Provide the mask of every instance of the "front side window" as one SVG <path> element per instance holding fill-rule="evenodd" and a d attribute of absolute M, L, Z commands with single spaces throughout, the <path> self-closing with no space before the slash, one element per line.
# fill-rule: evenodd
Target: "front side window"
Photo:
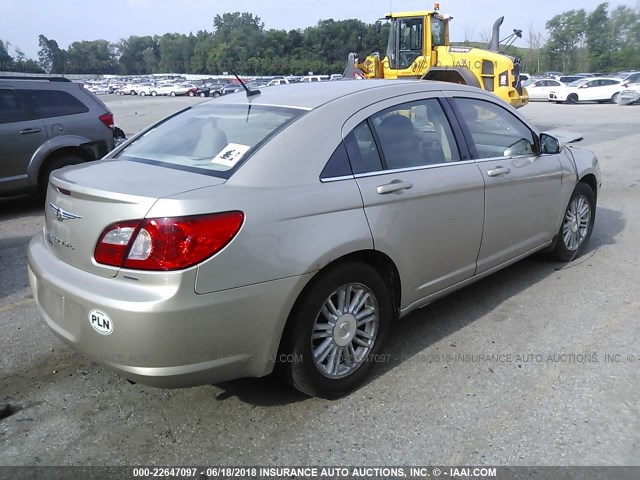
<path fill-rule="evenodd" d="M 488 158 L 505 157 L 534 154 L 535 148 L 535 138 L 533 133 L 523 122 L 503 108 L 491 102 L 467 98 L 455 98 L 454 101 L 462 121 L 467 127 L 471 135 L 475 147 L 474 158 Z"/>
<path fill-rule="evenodd" d="M 406 69 L 411 65 L 416 58 L 422 55 L 423 35 L 423 17 L 392 19 L 387 48 L 387 56 L 390 68 Z M 395 58 L 397 53 L 400 58 Z"/>
<path fill-rule="evenodd" d="M 418 56 L 422 55 L 423 19 L 419 17 L 400 20 L 399 27 L 400 57 L 399 68 L 404 69 L 408 68 Z"/>
<path fill-rule="evenodd" d="M 185 111 L 164 121 L 147 132 L 120 152 L 116 158 L 154 164 L 229 178 L 231 171 L 249 156 L 256 148 L 305 112 L 301 109 L 270 106 L 246 105 L 202 105 Z"/>
<path fill-rule="evenodd" d="M 21 90 L 22 93 L 28 101 L 35 116 L 39 118 L 48 118 L 85 113 L 89 111 L 88 107 L 74 96 L 66 92 L 57 90 Z"/>
<path fill-rule="evenodd" d="M 24 121 L 27 119 L 21 99 L 13 90 L 7 89 L 0 89 L 0 124 Z"/>
<path fill-rule="evenodd" d="M 378 137 L 387 169 L 394 169 L 407 168 L 446 163 L 460 160 L 459 154 L 453 133 L 444 112 L 437 99 L 429 99 L 399 105 L 385 110 L 371 117 L 370 122 Z"/>

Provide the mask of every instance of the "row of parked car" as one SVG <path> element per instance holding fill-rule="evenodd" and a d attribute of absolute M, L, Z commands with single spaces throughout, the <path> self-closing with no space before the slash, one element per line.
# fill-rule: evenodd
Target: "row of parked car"
<path fill-rule="evenodd" d="M 640 72 L 628 73 L 625 77 L 608 76 L 601 76 L 593 74 L 559 75 L 552 77 L 545 77 L 531 78 L 524 83 L 529 95 L 530 100 L 551 101 L 557 103 L 576 103 L 584 101 L 603 103 L 609 102 L 616 103 L 627 98 L 639 98 L 628 103 L 640 100 Z"/>
<path fill-rule="evenodd" d="M 181 79 L 155 81 L 136 79 L 125 83 L 120 81 L 86 83 L 85 88 L 95 94 L 110 94 L 152 96 L 185 96 L 216 97 L 243 90 L 242 85 L 236 82 L 221 82 L 187 81 Z M 302 82 L 309 83 L 341 79 L 342 75 L 310 75 L 303 77 L 275 77 L 265 81 L 255 80 L 248 82 L 248 87 L 252 89 Z"/>

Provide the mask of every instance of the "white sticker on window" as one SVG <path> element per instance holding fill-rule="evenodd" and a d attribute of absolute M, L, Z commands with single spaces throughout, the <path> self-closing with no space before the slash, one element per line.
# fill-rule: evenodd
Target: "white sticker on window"
<path fill-rule="evenodd" d="M 247 145 L 238 144 L 230 143 L 222 149 L 210 162 L 213 163 L 223 165 L 232 168 L 243 156 L 251 147 Z"/>

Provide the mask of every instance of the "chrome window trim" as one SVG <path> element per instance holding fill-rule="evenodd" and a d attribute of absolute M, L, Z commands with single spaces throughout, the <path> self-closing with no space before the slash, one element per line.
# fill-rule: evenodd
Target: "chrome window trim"
<path fill-rule="evenodd" d="M 322 183 L 326 183 L 340 181 L 352 179 L 354 179 L 354 175 L 347 175 L 343 176 L 333 177 L 320 178 L 320 182 Z"/>
<path fill-rule="evenodd" d="M 355 178 L 363 178 L 367 177 L 384 175 L 389 174 L 393 174 L 414 171 L 431 169 L 438 168 L 456 166 L 454 165 L 471 164 L 476 163 L 475 160 L 465 160 L 461 161 L 449 162 L 435 164 L 431 165 L 426 165 L 411 167 L 402 168 L 396 169 L 380 170 L 376 171 L 357 174 L 354 175 Z"/>

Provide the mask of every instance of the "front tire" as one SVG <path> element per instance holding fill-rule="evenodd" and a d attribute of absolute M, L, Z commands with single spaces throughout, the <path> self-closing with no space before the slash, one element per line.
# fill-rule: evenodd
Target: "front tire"
<path fill-rule="evenodd" d="M 616 92 L 611 98 L 611 103 L 617 104 L 617 101 L 619 96 L 619 92 Z"/>
<path fill-rule="evenodd" d="M 176 93 L 175 92 L 171 92 L 170 95 L 170 96 L 175 97 L 176 95 Z"/>
<path fill-rule="evenodd" d="M 596 208 L 596 201 L 595 194 L 591 187 L 584 183 L 579 183 L 575 188 L 565 212 L 561 226 L 557 236 L 556 243 L 551 253 L 552 257 L 560 261 L 568 262 L 577 257 L 582 253 L 591 236 L 595 220 Z"/>
<path fill-rule="evenodd" d="M 146 94 L 143 90 L 139 95 L 144 97 L 145 95 L 146 97 Z"/>
<path fill-rule="evenodd" d="M 155 91 L 151 91 L 150 95 L 151 93 L 151 97 L 152 95 L 153 97 L 157 96 L 157 92 Z"/>
<path fill-rule="evenodd" d="M 577 95 L 575 94 L 571 94 L 567 97 L 566 101 L 567 103 L 572 104 L 576 104 L 578 101 L 579 100 Z"/>
<path fill-rule="evenodd" d="M 192 97 L 194 96 L 194 92 L 193 91 L 189 91 L 191 92 L 188 92 L 188 96 Z"/>
<path fill-rule="evenodd" d="M 284 332 L 276 370 L 295 388 L 308 395 L 332 399 L 345 395 L 362 384 L 382 347 L 393 316 L 393 306 L 389 286 L 378 272 L 368 264 L 352 262 L 331 268 L 319 274 L 301 296 L 291 314 Z"/>

